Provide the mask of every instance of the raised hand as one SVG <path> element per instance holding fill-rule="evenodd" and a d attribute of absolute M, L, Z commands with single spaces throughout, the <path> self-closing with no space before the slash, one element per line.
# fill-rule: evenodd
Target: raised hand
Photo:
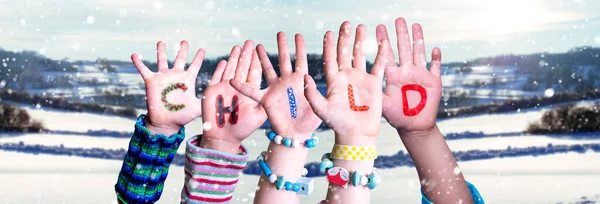
<path fill-rule="evenodd" d="M 395 63 L 395 57 L 390 47 L 387 53 L 388 62 L 385 69 L 386 87 L 383 99 L 383 115 L 392 126 L 398 129 L 399 133 L 425 132 L 429 132 L 433 130 L 435 126 L 435 122 L 441 96 L 442 86 L 440 76 L 441 52 L 439 48 L 434 48 L 432 52 L 431 70 L 427 70 L 427 65 L 422 27 L 418 24 L 412 25 L 413 47 L 411 52 L 410 41 L 406 21 L 402 18 L 398 18 L 395 22 L 398 41 L 398 47 L 400 66 Z M 388 40 L 387 29 L 382 25 L 378 25 L 376 33 L 378 40 Z"/>
<path fill-rule="evenodd" d="M 336 55 L 333 32 L 329 31 L 325 34 L 323 56 L 327 87 L 327 92 L 325 98 L 318 92 L 314 80 L 306 74 L 305 79 L 307 86 L 305 93 L 313 109 L 318 116 L 333 128 L 336 133 L 336 143 L 341 144 L 355 143 L 353 141 L 366 139 L 372 142 L 379 132 L 379 128 L 381 121 L 382 79 L 387 56 L 388 42 L 380 44 L 377 56 L 370 74 L 366 72 L 366 63 L 362 48 L 366 33 L 366 28 L 360 24 L 356 29 L 356 34 L 352 56 L 350 52 L 351 38 L 351 25 L 348 21 L 341 24 Z"/>
<path fill-rule="evenodd" d="M 199 49 L 188 69 L 185 71 L 186 60 L 188 53 L 188 41 L 182 41 L 177 56 L 171 69 L 169 69 L 166 53 L 165 43 L 161 41 L 157 45 L 157 54 L 158 72 L 153 72 L 145 66 L 137 54 L 133 54 L 131 58 L 135 66 L 140 73 L 145 83 L 147 99 L 146 99 L 148 111 L 147 125 L 150 130 L 159 133 L 169 135 L 176 133 L 183 126 L 187 124 L 196 118 L 201 114 L 201 104 L 195 93 L 196 79 L 202 63 L 205 53 L 204 49 Z"/>
<path fill-rule="evenodd" d="M 238 46 L 234 46 L 230 54 L 228 61 L 221 61 L 218 65 L 213 75 L 209 85 L 203 93 L 202 113 L 203 111 L 203 137 L 200 146 L 204 148 L 209 148 L 236 153 L 241 142 L 259 128 L 266 121 L 266 115 L 263 108 L 256 102 L 235 90 L 230 84 L 231 79 L 247 83 L 253 88 L 260 89 L 261 75 L 262 73 L 256 53 L 253 48 L 253 41 L 247 40 L 242 49 Z"/>
<path fill-rule="evenodd" d="M 296 58 L 295 71 L 293 71 L 285 33 L 281 32 L 277 34 L 280 70 L 281 76 L 278 77 L 273 67 L 263 46 L 258 44 L 257 51 L 265 74 L 268 87 L 263 90 L 251 83 L 242 83 L 237 80 L 233 80 L 231 85 L 245 95 L 250 97 L 261 104 L 265 109 L 275 132 L 278 134 L 292 137 L 299 136 L 309 137 L 322 121 L 314 114 L 303 93 L 304 87 L 303 77 L 308 74 L 308 66 L 305 45 L 303 37 L 299 34 L 295 35 L 296 51 Z"/>

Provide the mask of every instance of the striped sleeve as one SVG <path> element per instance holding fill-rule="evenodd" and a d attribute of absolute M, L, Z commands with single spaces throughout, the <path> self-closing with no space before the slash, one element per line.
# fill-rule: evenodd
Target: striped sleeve
<path fill-rule="evenodd" d="M 239 149 L 239 154 L 231 154 L 208 149 L 201 148 L 197 146 L 201 137 L 191 137 L 187 142 L 185 168 L 185 183 L 181 195 L 182 199 L 182 203 L 191 204 L 203 204 L 228 203 L 232 199 L 233 193 L 242 171 L 246 165 L 249 155 L 246 149 L 242 144 Z"/>
<path fill-rule="evenodd" d="M 129 144 L 129 148 L 125 156 L 124 161 L 115 186 L 115 190 L 120 203 L 126 203 L 130 204 L 137 203 L 154 203 L 160 198 L 168 172 L 169 167 L 180 145 L 184 138 L 184 128 L 182 127 L 178 133 L 168 137 L 161 134 L 156 134 L 152 135 L 148 129 L 144 126 L 145 115 L 141 115 L 138 119 L 135 125 L 135 130 Z"/>

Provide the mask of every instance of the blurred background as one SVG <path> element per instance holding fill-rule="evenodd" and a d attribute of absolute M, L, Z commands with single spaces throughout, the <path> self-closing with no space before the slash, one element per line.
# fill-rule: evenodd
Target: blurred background
<path fill-rule="evenodd" d="M 423 27 L 428 55 L 433 47 L 442 48 L 443 100 L 438 111 L 438 124 L 460 164 L 467 180 L 475 184 L 488 203 L 596 203 L 600 198 L 600 192 L 597 187 L 600 180 L 600 42 L 600 1 L 584 0 L 513 0 L 399 1 L 383 0 L 361 1 L 240 1 L 200 0 L 169 1 L 159 0 L 102 1 L 48 0 L 0 0 L 0 185 L 0 203 L 116 203 L 114 188 L 136 117 L 146 112 L 144 83 L 128 56 L 137 52 L 150 68 L 156 70 L 156 41 L 166 41 L 170 60 L 174 58 L 181 40 L 190 41 L 190 60 L 197 48 L 204 48 L 208 53 L 198 77 L 196 94 L 200 97 L 219 60 L 226 58 L 233 45 L 242 45 L 247 38 L 264 45 L 277 66 L 276 32 L 281 31 L 287 33 L 289 45 L 293 45 L 292 35 L 300 32 L 305 38 L 309 54 L 309 72 L 316 79 L 320 90 L 325 91 L 321 54 L 323 36 L 328 29 L 336 32 L 343 21 L 366 25 L 368 43 L 363 47 L 370 65 L 376 54 L 375 28 L 379 23 L 387 26 L 393 44 L 395 43 L 394 20 L 398 17 L 405 17 L 409 24 L 420 23 Z M 377 138 L 380 157 L 375 162 L 385 180 L 371 198 L 373 202 L 392 203 L 418 203 L 420 198 L 418 177 L 412 163 L 394 129 L 382 120 L 381 136 Z M 302 199 L 302 203 L 315 203 L 324 197 L 326 190 L 324 178 L 316 170 L 317 160 L 333 145 L 333 132 L 323 125 L 318 134 L 323 142 L 308 155 L 307 167 L 316 181 L 316 192 Z M 171 169 L 160 203 L 178 203 L 183 180 L 184 147 L 181 147 Z M 234 203 L 252 203 L 260 169 L 250 161 L 234 197 Z M 251 150 L 251 159 L 268 146 L 260 129 L 244 142 Z M 200 118 L 186 126 L 188 137 L 203 132 Z"/>

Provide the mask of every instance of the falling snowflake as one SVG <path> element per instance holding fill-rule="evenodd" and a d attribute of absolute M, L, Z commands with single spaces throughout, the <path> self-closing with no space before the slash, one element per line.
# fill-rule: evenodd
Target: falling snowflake
<path fill-rule="evenodd" d="M 75 51 L 79 51 L 80 49 L 81 48 L 79 43 L 77 42 L 76 42 L 72 44 L 72 49 Z"/>
<path fill-rule="evenodd" d="M 554 89 L 553 88 L 549 88 L 545 90 L 544 93 L 544 97 L 552 97 L 555 93 Z"/>
<path fill-rule="evenodd" d="M 86 23 L 89 25 L 91 25 L 95 23 L 95 17 L 90 15 L 90 17 L 89 15 L 86 19 Z"/>
<path fill-rule="evenodd" d="M 234 36 L 239 36 L 240 32 L 238 28 L 234 28 L 231 30 L 231 34 Z"/>
<path fill-rule="evenodd" d="M 208 131 L 212 128 L 212 124 L 210 122 L 206 122 L 204 123 L 203 124 L 203 130 Z"/>
<path fill-rule="evenodd" d="M 163 5 L 162 2 L 158 1 L 156 1 L 153 3 L 154 9 L 158 10 L 162 9 Z"/>
<path fill-rule="evenodd" d="M 457 166 L 453 169 L 454 176 L 455 175 L 459 175 L 461 172 L 460 168 Z"/>
<path fill-rule="evenodd" d="M 207 1 L 205 4 L 205 9 L 210 10 L 214 9 L 214 2 L 212 1 Z"/>

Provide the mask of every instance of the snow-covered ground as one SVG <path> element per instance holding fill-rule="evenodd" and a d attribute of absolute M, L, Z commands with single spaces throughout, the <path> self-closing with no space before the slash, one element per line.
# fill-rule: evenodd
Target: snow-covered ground
<path fill-rule="evenodd" d="M 542 96 L 544 90 L 534 91 L 523 91 L 522 89 L 523 85 L 527 83 L 531 74 L 525 74 L 517 73 L 518 66 L 473 66 L 471 72 L 463 73 L 456 73 L 455 69 L 451 68 L 448 68 L 442 77 L 442 83 L 445 90 L 457 90 L 457 91 L 470 93 L 468 97 L 483 99 L 505 100 L 511 98 Z M 490 84 L 494 80 L 501 84 L 480 87 L 473 86 L 475 82 Z"/>
<path fill-rule="evenodd" d="M 438 121 L 438 126 L 443 133 L 480 132 L 488 134 L 512 132 L 523 132 L 529 124 L 539 120 L 544 112 L 551 107 L 541 107 L 534 109 L 527 109 L 517 112 L 497 114 L 485 114 L 447 119 Z M 41 120 L 48 129 L 79 132 L 86 132 L 90 130 L 106 130 L 128 132 L 133 132 L 134 119 L 88 113 L 77 113 L 47 108 L 38 109 L 30 106 L 23 106 L 33 118 Z M 122 138 L 98 137 L 92 137 L 77 135 L 40 134 L 28 134 L 16 136 L 12 134 L 0 133 L 0 142 L 17 142 L 22 141 L 26 144 L 65 145 L 65 147 L 83 147 L 87 148 L 96 147 L 108 149 L 127 149 L 128 139 Z M 485 150 L 490 149 L 505 149 L 509 146 L 514 147 L 545 146 L 549 143 L 558 144 L 580 144 L 593 143 L 597 140 L 576 140 L 553 138 L 542 135 L 527 136 L 452 140 L 447 141 L 453 151 L 479 149 Z M 394 128 L 384 122 L 381 126 L 381 132 L 377 143 L 379 155 L 390 155 L 405 149 Z M 309 152 L 308 161 L 318 161 L 322 152 L 329 151 L 334 142 L 332 130 L 315 133 L 320 139 L 320 144 Z M 266 149 L 268 145 L 265 141 L 264 130 L 259 130 L 254 133 L 243 143 L 250 148 L 251 153 L 256 154 Z M 196 119 L 186 126 L 187 138 L 202 132 L 202 119 Z M 573 104 L 580 105 L 588 105 L 594 102 L 582 101 Z M 183 154 L 185 148 L 181 148 L 177 151 Z"/>
<path fill-rule="evenodd" d="M 593 196 L 599 194 L 597 186 L 600 181 L 600 154 L 596 153 L 577 154 L 570 153 L 540 157 L 527 157 L 461 162 L 460 166 L 469 181 L 475 184 L 484 197 L 487 203 L 493 204 L 518 203 L 555 203 L 559 201 L 574 201 L 585 195 Z M 121 161 L 47 155 L 35 155 L 6 152 L 0 152 L 0 181 L 7 185 L 0 185 L 0 203 L 116 203 L 113 185 L 121 165 Z M 377 170 L 384 180 L 372 194 L 372 203 L 420 203 L 419 183 L 415 169 L 408 167 L 398 167 L 400 168 Z M 160 203 L 178 203 L 184 177 L 182 167 L 172 166 L 170 171 Z M 234 203 L 248 203 L 252 202 L 258 176 L 243 175 L 234 196 Z M 315 179 L 315 191 L 311 196 L 301 196 L 302 203 L 316 203 L 325 196 L 327 186 L 323 177 Z"/>

